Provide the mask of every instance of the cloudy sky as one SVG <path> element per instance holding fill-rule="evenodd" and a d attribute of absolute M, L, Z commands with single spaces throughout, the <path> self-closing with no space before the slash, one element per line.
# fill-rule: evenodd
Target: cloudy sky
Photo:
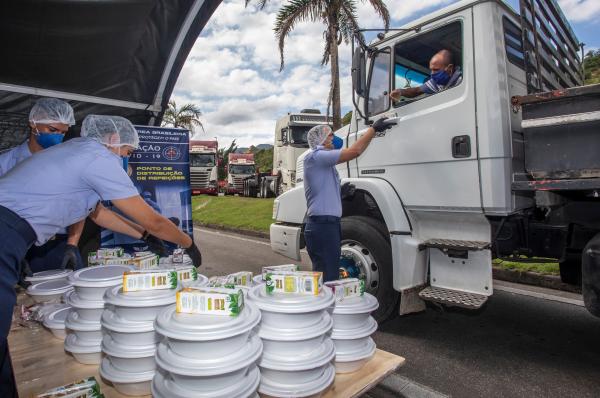
<path fill-rule="evenodd" d="M 200 106 L 203 113 L 202 119 L 206 132 L 205 137 L 218 137 L 220 146 L 226 146 L 235 138 L 240 147 L 263 143 L 273 143 L 275 121 L 282 115 L 305 108 L 316 108 L 325 113 L 330 79 L 328 66 L 321 67 L 320 63 L 323 49 L 323 25 L 310 23 L 299 24 L 286 42 L 285 69 L 279 73 L 279 53 L 272 29 L 277 11 L 284 0 L 270 0 L 267 7 L 261 11 L 252 6 L 244 9 L 244 0 L 224 0 L 213 16 L 195 44 L 181 72 L 173 96 L 178 104 L 192 102 Z M 579 39 L 586 44 L 586 49 L 600 49 L 600 0 L 559 0 L 561 7 L 572 24 Z M 392 18 L 391 27 L 398 27 L 416 18 L 455 2 L 455 0 L 386 0 Z M 340 48 L 340 64 L 342 115 L 349 110 L 351 104 L 350 47 L 343 44 Z M 382 23 L 367 3 L 359 5 L 359 22 L 362 27 L 381 27 Z M 518 0 L 508 0 L 514 9 L 518 9 Z"/>

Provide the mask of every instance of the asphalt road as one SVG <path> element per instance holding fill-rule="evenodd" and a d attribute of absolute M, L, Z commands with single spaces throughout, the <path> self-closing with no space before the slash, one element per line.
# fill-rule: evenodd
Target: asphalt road
<path fill-rule="evenodd" d="M 481 311 L 477 312 L 431 307 L 425 312 L 396 318 L 382 325 L 374 337 L 378 347 L 405 357 L 407 364 L 397 372 L 397 376 L 419 383 L 440 393 L 456 397 L 543 397 L 600 398 L 600 319 L 593 317 L 582 307 L 543 299 L 497 291 Z M 204 261 L 202 273 L 209 276 L 220 275 L 242 270 L 259 272 L 261 266 L 291 263 L 288 259 L 273 253 L 267 240 L 239 236 L 207 230 L 196 230 L 196 238 L 201 244 Z M 302 266 L 309 267 L 308 257 L 303 253 Z"/>

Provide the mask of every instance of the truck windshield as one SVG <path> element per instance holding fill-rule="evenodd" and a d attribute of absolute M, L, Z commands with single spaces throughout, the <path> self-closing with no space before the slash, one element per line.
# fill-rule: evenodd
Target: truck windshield
<path fill-rule="evenodd" d="M 293 145 L 299 147 L 304 147 L 308 148 L 307 135 L 308 131 L 313 127 L 311 126 L 290 126 L 290 138 L 289 142 Z"/>
<path fill-rule="evenodd" d="M 253 165 L 229 165 L 229 170 L 231 174 L 254 174 L 255 170 L 255 166 Z"/>
<path fill-rule="evenodd" d="M 215 155 L 213 154 L 192 154 L 194 153 L 190 154 L 190 166 L 193 167 L 211 167 L 215 165 Z"/>

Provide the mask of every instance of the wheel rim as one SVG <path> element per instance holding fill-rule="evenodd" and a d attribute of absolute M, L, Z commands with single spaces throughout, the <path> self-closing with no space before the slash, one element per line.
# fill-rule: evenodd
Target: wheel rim
<path fill-rule="evenodd" d="M 352 240 L 343 240 L 341 248 L 340 270 L 340 274 L 345 273 L 345 277 L 355 277 L 364 279 L 366 291 L 376 296 L 379 285 L 379 268 L 371 251 L 359 242 Z"/>

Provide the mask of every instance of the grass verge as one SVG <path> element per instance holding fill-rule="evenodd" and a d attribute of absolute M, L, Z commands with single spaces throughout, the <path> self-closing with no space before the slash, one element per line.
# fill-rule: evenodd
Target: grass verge
<path fill-rule="evenodd" d="M 245 230 L 264 232 L 268 232 L 272 220 L 273 198 L 267 199 L 238 197 L 232 196 L 216 196 L 200 195 L 192 197 L 192 202 L 193 220 L 197 222 Z"/>
<path fill-rule="evenodd" d="M 513 257 L 501 259 L 497 258 L 492 261 L 493 266 L 505 269 L 526 272 L 524 271 L 548 275 L 560 275 L 559 264 L 556 259 L 538 258 L 525 258 L 527 257 L 514 258 Z"/>

